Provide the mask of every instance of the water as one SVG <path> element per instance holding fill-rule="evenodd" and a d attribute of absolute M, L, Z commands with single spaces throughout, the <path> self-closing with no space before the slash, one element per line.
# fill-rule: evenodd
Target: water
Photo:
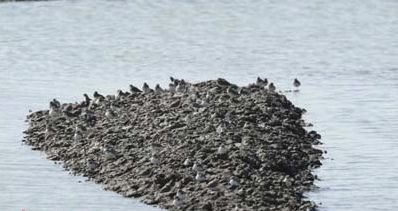
<path fill-rule="evenodd" d="M 82 93 L 91 93 L 95 90 L 108 94 L 120 88 L 127 88 L 129 83 L 142 84 L 145 80 L 152 86 L 158 82 L 165 86 L 170 75 L 196 81 L 223 77 L 241 85 L 253 82 L 258 75 L 267 77 L 283 90 L 291 88 L 292 78 L 297 77 L 304 83 L 300 93 L 287 93 L 290 100 L 308 110 L 306 117 L 323 136 L 323 149 L 328 151 L 322 167 L 316 171 L 321 180 L 316 183 L 320 188 L 308 194 L 309 198 L 321 204 L 320 210 L 358 210 L 398 210 L 398 67 L 398 2 L 394 0 L 312 1 L 212 1 L 208 0 L 178 1 L 89 1 L 68 1 L 0 3 L 0 210 L 25 210 L 29 211 L 56 210 L 64 211 L 109 210 L 159 210 L 103 190 L 100 185 L 86 182 L 84 178 L 71 176 L 60 167 L 45 159 L 43 155 L 21 144 L 22 131 L 26 126 L 23 120 L 29 109 L 36 110 L 46 108 L 49 100 L 55 97 L 66 103 L 82 100 Z"/>

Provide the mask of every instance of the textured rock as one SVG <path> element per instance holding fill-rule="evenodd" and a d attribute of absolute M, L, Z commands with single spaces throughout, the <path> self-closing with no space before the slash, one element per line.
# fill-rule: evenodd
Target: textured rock
<path fill-rule="evenodd" d="M 192 84 L 174 78 L 170 90 L 164 90 L 159 87 L 154 90 L 146 87 L 144 92 L 134 89 L 133 93 L 118 92 L 116 96 L 104 96 L 97 94 L 93 100 L 86 99 L 81 103 L 57 105 L 57 101 L 52 101 L 50 110 L 37 111 L 28 115 L 29 128 L 25 132 L 25 143 L 31 145 L 32 149 L 45 151 L 50 160 L 63 161 L 64 167 L 76 174 L 81 174 L 124 196 L 140 198 L 145 203 L 172 210 L 311 210 L 315 209 L 315 203 L 304 200 L 303 193 L 311 188 L 315 177 L 311 172 L 312 168 L 319 167 L 322 152 L 312 146 L 319 143 L 320 135 L 313 131 L 308 132 L 303 128 L 305 124 L 301 117 L 305 110 L 296 107 L 284 96 L 265 87 L 256 85 L 239 87 L 223 79 Z"/>

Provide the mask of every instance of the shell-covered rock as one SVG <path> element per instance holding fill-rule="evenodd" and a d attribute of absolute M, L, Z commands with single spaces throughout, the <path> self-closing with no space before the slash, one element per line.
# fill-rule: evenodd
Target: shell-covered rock
<path fill-rule="evenodd" d="M 174 78 L 169 90 L 158 87 L 154 90 L 146 87 L 144 93 L 135 88 L 131 93 L 118 92 L 116 96 L 103 96 L 97 93 L 94 99 L 86 99 L 81 103 L 56 104 L 56 100 L 50 103 L 51 109 L 34 112 L 27 116 L 29 124 L 24 141 L 35 149 L 44 151 L 50 160 L 63 161 L 65 168 L 77 174 L 81 174 L 126 197 L 139 198 L 145 203 L 172 210 L 313 210 L 316 206 L 312 202 L 304 200 L 303 193 L 311 187 L 315 178 L 311 172 L 312 168 L 320 166 L 321 151 L 312 146 L 319 143 L 320 135 L 314 131 L 308 132 L 303 127 L 302 115 L 304 110 L 294 106 L 285 96 L 263 86 L 255 85 L 240 87 L 222 79 L 192 84 Z"/>

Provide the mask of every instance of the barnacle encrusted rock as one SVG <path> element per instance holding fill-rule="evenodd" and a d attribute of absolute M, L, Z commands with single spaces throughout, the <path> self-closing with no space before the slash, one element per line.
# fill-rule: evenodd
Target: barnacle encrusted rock
<path fill-rule="evenodd" d="M 167 91 L 157 87 L 153 90 L 145 86 L 143 92 L 133 86 L 130 93 L 119 91 L 117 95 L 104 97 L 96 92 L 94 100 L 86 96 L 82 103 L 69 103 L 61 104 L 55 100 L 50 103 L 51 109 L 34 112 L 27 116 L 29 124 L 24 141 L 34 149 L 44 151 L 51 160 L 62 161 L 65 168 L 77 174 L 84 175 L 107 188 L 128 197 L 139 198 L 145 203 L 172 210 L 315 210 L 315 204 L 304 199 L 303 193 L 311 188 L 315 177 L 310 170 L 319 166 L 322 152 L 312 146 L 319 143 L 320 135 L 313 131 L 309 132 L 304 129 L 305 122 L 301 119 L 304 110 L 294 106 L 285 96 L 269 89 L 263 84 L 240 87 L 222 79 L 192 84 L 174 78 Z"/>

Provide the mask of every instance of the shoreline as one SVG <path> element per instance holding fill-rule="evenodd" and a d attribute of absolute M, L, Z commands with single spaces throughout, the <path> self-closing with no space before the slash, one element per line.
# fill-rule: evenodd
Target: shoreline
<path fill-rule="evenodd" d="M 220 79 L 193 84 L 187 83 L 184 88 L 173 93 L 169 90 L 152 90 L 145 94 L 140 92 L 120 93 L 116 96 L 97 97 L 90 102 L 61 104 L 57 111 L 42 110 L 27 115 L 29 123 L 24 142 L 36 150 L 44 151 L 50 160 L 63 161 L 64 167 L 74 173 L 83 175 L 102 185 L 106 188 L 127 197 L 140 198 L 144 203 L 172 210 L 315 210 L 316 204 L 305 200 L 303 194 L 311 188 L 316 177 L 312 174 L 311 169 L 321 166 L 322 151 L 314 148 L 313 145 L 319 144 L 320 135 L 313 131 L 308 132 L 303 128 L 305 124 L 301 117 L 305 110 L 296 107 L 284 96 L 261 86 L 253 85 L 245 87 L 239 87 L 224 80 Z"/>

